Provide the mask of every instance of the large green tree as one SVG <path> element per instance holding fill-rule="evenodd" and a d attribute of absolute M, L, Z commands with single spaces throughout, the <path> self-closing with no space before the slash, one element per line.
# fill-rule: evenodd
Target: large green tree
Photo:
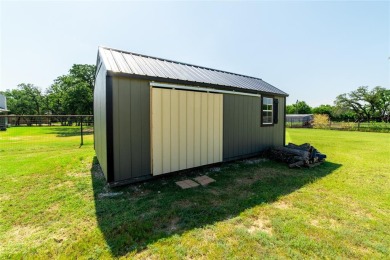
<path fill-rule="evenodd" d="M 94 65 L 78 64 L 74 64 L 67 75 L 59 76 L 49 88 L 47 91 L 48 106 L 52 114 L 57 114 L 61 115 L 66 114 L 93 114 L 93 93 L 94 83 L 95 67 Z"/>
<path fill-rule="evenodd" d="M 297 101 L 295 104 L 289 105 L 286 106 L 286 113 L 289 114 L 310 114 L 311 112 L 311 107 L 304 101 Z"/>
<path fill-rule="evenodd" d="M 330 116 L 330 117 L 332 116 L 332 112 L 333 108 L 331 105 L 321 105 L 317 107 L 314 107 L 312 110 L 313 115 L 314 114 L 326 114 Z"/>
<path fill-rule="evenodd" d="M 19 84 L 17 88 L 12 90 L 6 90 L 4 93 L 7 98 L 7 106 L 11 114 L 26 115 L 37 115 L 41 114 L 45 112 L 45 104 L 44 100 L 45 98 L 40 89 L 32 84 L 28 83 Z"/>
<path fill-rule="evenodd" d="M 390 89 L 388 89 L 381 87 L 378 86 L 374 88 L 375 94 L 375 102 L 377 109 L 378 114 L 382 119 L 384 121 L 389 122 L 390 120 Z"/>
<path fill-rule="evenodd" d="M 355 114 L 358 120 L 364 120 L 370 121 L 374 118 L 381 118 L 388 121 L 390 104 L 390 92 L 388 89 L 381 87 L 376 87 L 371 90 L 366 86 L 361 86 L 355 90 L 348 93 L 342 94 L 336 97 L 335 104 L 338 108 L 343 109 L 348 109 L 352 110 Z"/>

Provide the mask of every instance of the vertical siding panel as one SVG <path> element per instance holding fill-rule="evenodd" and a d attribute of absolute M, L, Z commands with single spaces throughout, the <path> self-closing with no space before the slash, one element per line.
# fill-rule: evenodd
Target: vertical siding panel
<path fill-rule="evenodd" d="M 214 162 L 213 155 L 213 144 L 214 146 L 213 139 L 213 132 L 214 128 L 213 115 L 213 109 L 214 105 L 213 95 L 208 95 L 208 100 L 207 123 L 208 127 L 207 136 L 208 156 L 208 163 L 212 163 Z"/>
<path fill-rule="evenodd" d="M 236 140 L 236 133 L 237 125 L 236 127 L 237 122 L 234 122 L 237 116 L 238 111 L 237 110 L 235 106 L 235 100 L 233 95 L 229 95 L 231 104 L 230 108 L 229 123 L 228 127 L 230 128 L 230 141 L 229 158 L 235 155 L 236 153 L 236 151 L 235 151 L 237 147 Z"/>
<path fill-rule="evenodd" d="M 142 147 L 141 142 L 142 131 L 141 124 L 142 121 L 140 112 L 141 104 L 140 95 L 141 97 L 141 86 L 140 81 L 130 81 L 131 84 L 127 84 L 126 88 L 130 88 L 131 93 L 130 94 L 130 113 L 131 121 L 130 125 L 131 129 L 131 153 L 130 151 L 132 161 L 131 166 L 131 177 L 139 176 L 142 171 L 141 162 L 142 162 L 141 151 Z M 127 128 L 121 128 L 124 136 Z M 126 174 L 126 171 L 122 172 Z"/>
<path fill-rule="evenodd" d="M 235 111 L 234 106 L 234 102 L 233 95 L 225 94 L 224 97 L 225 103 L 224 101 L 223 108 L 223 134 L 224 138 L 223 140 L 224 158 L 228 158 L 232 157 L 233 152 L 234 148 L 234 122 L 233 122 L 235 118 L 234 115 Z"/>
<path fill-rule="evenodd" d="M 250 152 L 253 153 L 255 152 L 254 145 L 256 140 L 254 136 L 256 128 L 255 129 L 254 111 L 255 110 L 253 106 L 254 102 L 257 98 L 258 97 L 253 97 L 249 103 L 250 103 L 249 110 L 249 117 L 250 131 L 249 129 L 250 135 Z"/>
<path fill-rule="evenodd" d="M 233 122 L 237 116 L 236 114 L 238 113 L 235 108 L 235 100 L 233 97 L 233 95 L 227 95 L 229 96 L 230 104 L 230 112 L 228 120 L 229 120 L 229 124 L 227 127 L 229 128 L 230 136 L 230 141 L 228 141 L 230 146 L 229 152 L 229 158 L 233 156 L 235 154 L 235 150 L 237 146 L 236 143 L 236 124 Z"/>
<path fill-rule="evenodd" d="M 248 111 L 250 107 L 250 100 L 253 98 L 251 97 L 243 97 L 243 112 L 244 126 L 245 126 L 244 130 L 244 134 L 243 139 L 244 137 L 244 148 L 245 154 L 250 154 L 250 146 L 249 137 L 250 139 L 249 132 L 250 128 L 249 127 L 249 115 Z"/>
<path fill-rule="evenodd" d="M 256 97 L 255 97 L 251 99 L 250 104 L 250 115 L 249 122 L 250 120 L 251 142 L 251 153 L 254 153 L 255 151 L 255 146 L 256 140 L 255 136 L 256 132 L 255 123 L 256 122 L 254 117 L 255 111 L 254 107 L 254 103 L 256 99 Z"/>
<path fill-rule="evenodd" d="M 94 116 L 95 114 L 94 123 L 94 129 L 95 133 L 94 142 L 97 157 L 101 166 L 106 179 L 107 179 L 107 158 L 106 123 L 106 87 L 107 82 L 106 71 L 103 64 L 100 69 L 96 78 L 94 94 Z"/>
<path fill-rule="evenodd" d="M 242 96 L 242 111 L 243 125 L 242 130 L 243 130 L 242 134 L 243 146 L 243 153 L 245 154 L 249 154 L 250 152 L 248 148 L 248 119 L 247 108 L 249 103 L 248 101 L 252 98 L 250 97 Z"/>
<path fill-rule="evenodd" d="M 237 97 L 235 100 L 235 108 L 237 112 L 236 115 L 236 131 L 235 135 L 236 139 L 236 149 L 235 154 L 241 154 L 241 130 L 242 124 L 241 109 L 240 111 L 241 105 L 241 96 L 235 96 Z"/>
<path fill-rule="evenodd" d="M 281 142 L 277 144 L 280 145 L 286 145 L 283 143 L 284 137 L 284 129 L 285 125 L 284 110 L 284 98 L 278 98 L 279 100 L 279 118 L 278 122 L 279 128 L 279 136 L 282 136 L 282 140 L 279 141 Z"/>
<path fill-rule="evenodd" d="M 153 165 L 153 175 L 157 175 L 162 173 L 162 152 L 163 154 L 162 145 L 162 113 L 161 115 L 162 109 L 161 110 L 162 105 L 161 102 L 162 97 L 160 89 L 153 88 L 152 91 L 152 142 L 153 146 L 152 151 L 153 155 L 152 159 Z"/>
<path fill-rule="evenodd" d="M 140 111 L 141 117 L 142 122 L 141 123 L 141 153 L 141 167 L 140 175 L 146 175 L 151 173 L 151 158 L 150 149 L 151 145 L 150 143 L 151 139 L 151 135 L 150 128 L 151 130 L 150 121 L 151 116 L 150 105 L 150 88 L 149 84 L 145 81 L 140 81 L 141 95 L 140 99 L 141 101 L 141 107 Z"/>
<path fill-rule="evenodd" d="M 214 114 L 213 118 L 214 126 L 213 130 L 214 132 L 213 140 L 214 158 L 213 157 L 214 162 L 216 161 L 220 161 L 220 146 L 219 141 L 220 143 L 220 137 L 222 134 L 220 131 L 219 122 L 220 124 L 220 119 L 222 115 L 220 113 L 220 109 L 221 95 L 215 95 L 214 98 L 214 108 L 213 110 Z"/>
<path fill-rule="evenodd" d="M 197 92 L 193 92 L 194 98 L 194 164 L 197 166 L 201 165 L 201 93 Z"/>
<path fill-rule="evenodd" d="M 246 129 L 245 121 L 245 117 L 246 117 L 244 108 L 246 107 L 245 101 L 247 97 L 243 96 L 240 96 L 240 126 L 241 124 L 240 131 L 240 144 L 241 150 L 240 154 L 246 154 L 245 139 L 245 127 Z"/>
<path fill-rule="evenodd" d="M 285 130 L 284 132 L 285 124 L 285 111 L 284 113 L 285 105 L 285 98 L 279 98 L 279 105 L 280 103 L 279 110 L 280 115 L 279 113 L 280 130 L 280 134 L 283 138 L 285 140 Z M 281 145 L 285 145 L 285 144 L 282 139 L 281 141 Z"/>
<path fill-rule="evenodd" d="M 207 97 L 207 93 L 201 93 L 201 165 L 206 165 L 208 160 L 208 156 L 207 135 L 207 116 L 208 106 Z"/>
<path fill-rule="evenodd" d="M 180 149 L 179 153 L 180 159 L 180 164 L 179 169 L 186 169 L 187 165 L 187 138 L 186 140 L 187 134 L 187 101 L 186 92 L 182 91 L 179 91 L 179 141 Z"/>
<path fill-rule="evenodd" d="M 223 161 L 223 145 L 224 141 L 223 120 L 224 99 L 224 95 L 221 95 L 220 98 L 220 102 L 219 111 L 220 115 L 219 122 L 219 130 L 220 136 L 219 141 L 220 139 L 219 150 L 219 161 Z"/>
<path fill-rule="evenodd" d="M 257 105 L 259 101 L 260 98 L 257 97 L 253 99 L 252 104 L 252 117 L 253 123 L 252 128 L 253 126 L 253 139 L 252 152 L 254 152 L 258 151 L 257 147 L 259 142 L 258 139 L 258 135 L 261 129 L 260 128 L 260 120 L 259 122 L 260 116 L 259 117 L 260 111 Z"/>
<path fill-rule="evenodd" d="M 265 142 L 266 131 L 266 127 L 261 127 L 261 98 L 258 102 L 257 106 L 259 111 L 258 116 L 259 120 L 259 124 L 260 130 L 258 134 L 258 141 L 259 139 L 258 148 L 259 150 L 263 149 L 263 145 Z"/>
<path fill-rule="evenodd" d="M 234 141 L 233 143 L 232 156 L 239 154 L 239 118 L 238 101 L 235 97 L 237 96 L 233 96 L 233 111 L 232 115 L 234 115 L 234 120 L 231 120 L 236 122 L 230 122 L 233 124 L 230 126 L 234 129 L 233 133 L 232 138 Z"/>
<path fill-rule="evenodd" d="M 229 134 L 232 132 L 227 128 L 229 127 L 228 122 L 229 118 L 228 116 L 232 117 L 231 116 L 229 113 L 229 108 L 231 107 L 225 104 L 229 104 L 231 103 L 226 100 L 228 100 L 230 95 L 224 94 L 223 95 L 223 99 L 224 101 L 222 109 L 223 107 L 223 158 L 229 158 L 229 146 L 230 148 L 229 141 Z"/>
<path fill-rule="evenodd" d="M 171 105 L 170 109 L 171 117 L 171 127 L 170 135 L 171 143 L 171 171 L 175 171 L 179 170 L 179 116 L 179 94 L 177 90 L 172 90 L 171 93 Z"/>
<path fill-rule="evenodd" d="M 163 172 L 170 172 L 171 168 L 170 158 L 171 156 L 171 142 L 170 135 L 171 127 L 170 129 L 171 122 L 170 113 L 171 97 L 170 99 L 171 91 L 169 90 L 163 89 L 162 92 L 162 150 L 163 148 L 162 157 L 163 157 L 162 162 L 163 162 L 162 169 Z"/>
<path fill-rule="evenodd" d="M 120 170 L 119 171 L 118 177 L 122 178 L 126 178 L 125 172 L 133 173 L 132 164 L 132 153 L 128 154 L 128 147 L 131 147 L 131 135 L 127 134 L 123 134 L 122 129 L 128 129 L 128 131 L 132 131 L 130 122 L 131 116 L 129 112 L 130 110 L 130 106 L 132 103 L 130 90 L 129 86 L 129 82 L 123 79 L 119 79 L 115 85 L 117 86 L 117 91 L 118 98 L 123 97 L 131 102 L 119 102 L 116 104 L 118 107 L 118 112 L 116 115 L 118 121 L 117 121 L 115 135 L 118 140 L 116 144 L 118 152 L 115 156 L 119 161 L 119 167 L 116 168 Z"/>
<path fill-rule="evenodd" d="M 194 167 L 194 97 L 193 93 L 189 92 L 186 92 L 187 98 L 187 167 L 185 168 L 189 168 Z"/>
<path fill-rule="evenodd" d="M 253 102 L 254 98 L 252 98 L 249 102 L 248 113 L 249 121 L 249 125 L 250 143 L 250 153 L 252 153 L 254 152 L 254 148 L 253 148 L 255 140 L 253 137 L 254 133 L 253 118 Z"/>
<path fill-rule="evenodd" d="M 243 100 L 244 104 L 243 108 L 244 126 L 245 126 L 244 131 L 244 138 L 245 146 L 244 150 L 246 154 L 250 154 L 250 146 L 249 137 L 250 139 L 249 132 L 250 128 L 249 127 L 249 113 L 248 113 L 250 101 L 252 97 L 249 97 L 245 98 L 245 96 Z"/>
<path fill-rule="evenodd" d="M 118 125 L 120 121 L 119 115 L 120 111 L 120 103 L 119 99 L 120 95 L 119 83 L 117 78 L 113 78 L 112 87 L 112 98 L 113 110 L 112 108 L 113 114 L 113 126 L 118 126 Z M 116 179 L 119 174 L 120 172 L 120 153 L 119 148 L 120 148 L 118 144 L 120 143 L 120 128 L 118 127 L 113 127 L 113 132 L 114 136 L 113 139 L 114 143 L 113 147 L 114 151 L 114 175 Z"/>
<path fill-rule="evenodd" d="M 239 104 L 238 108 L 239 114 L 239 126 L 238 128 L 239 134 L 238 133 L 239 138 L 239 155 L 244 154 L 245 154 L 244 147 L 244 118 L 245 116 L 243 112 L 244 104 L 244 96 L 238 96 Z"/>

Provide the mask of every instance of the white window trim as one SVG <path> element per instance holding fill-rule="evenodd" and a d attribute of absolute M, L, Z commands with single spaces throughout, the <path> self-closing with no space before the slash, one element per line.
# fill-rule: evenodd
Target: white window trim
<path fill-rule="evenodd" d="M 270 105 L 271 105 L 272 109 L 270 110 L 266 109 L 268 110 L 263 110 L 263 107 L 261 107 L 261 111 L 262 125 L 273 125 L 273 111 L 274 109 L 273 98 L 269 97 L 262 97 L 262 105 L 264 105 L 264 102 L 263 104 L 264 99 L 271 99 L 271 101 L 272 101 Z M 265 123 L 264 120 L 263 112 L 271 112 L 271 122 L 269 123 Z M 268 107 L 268 104 L 267 105 Z"/>

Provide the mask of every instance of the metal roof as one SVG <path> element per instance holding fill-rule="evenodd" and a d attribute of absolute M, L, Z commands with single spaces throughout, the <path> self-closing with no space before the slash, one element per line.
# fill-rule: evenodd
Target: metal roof
<path fill-rule="evenodd" d="M 99 55 L 107 70 L 115 73 L 119 73 L 149 77 L 156 79 L 164 79 L 177 80 L 182 82 L 186 82 L 207 84 L 211 84 L 215 86 L 228 87 L 251 90 L 257 92 L 267 93 L 287 96 L 288 94 L 275 87 L 259 78 L 252 77 L 203 67 L 165 59 L 142 55 L 105 47 L 99 47 Z"/>
<path fill-rule="evenodd" d="M 309 118 L 313 118 L 313 114 L 286 114 L 286 118 L 297 119 Z"/>

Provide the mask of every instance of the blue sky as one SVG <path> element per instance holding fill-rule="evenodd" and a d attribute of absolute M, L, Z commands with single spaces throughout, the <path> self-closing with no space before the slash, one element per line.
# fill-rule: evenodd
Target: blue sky
<path fill-rule="evenodd" d="M 56 77 L 67 73 L 74 63 L 95 64 L 98 45 L 106 46 L 228 71 L 258 77 L 289 93 L 288 104 L 302 99 L 312 106 L 331 104 L 337 95 L 351 91 L 362 85 L 390 87 L 390 2 L 331 2 L 291 2 L 117 2 L 90 1 L 80 2 L 33 2 L 1 1 L 0 8 L 0 52 L 0 90 L 15 88 L 20 83 L 32 83 L 44 89 L 51 85 Z"/>

